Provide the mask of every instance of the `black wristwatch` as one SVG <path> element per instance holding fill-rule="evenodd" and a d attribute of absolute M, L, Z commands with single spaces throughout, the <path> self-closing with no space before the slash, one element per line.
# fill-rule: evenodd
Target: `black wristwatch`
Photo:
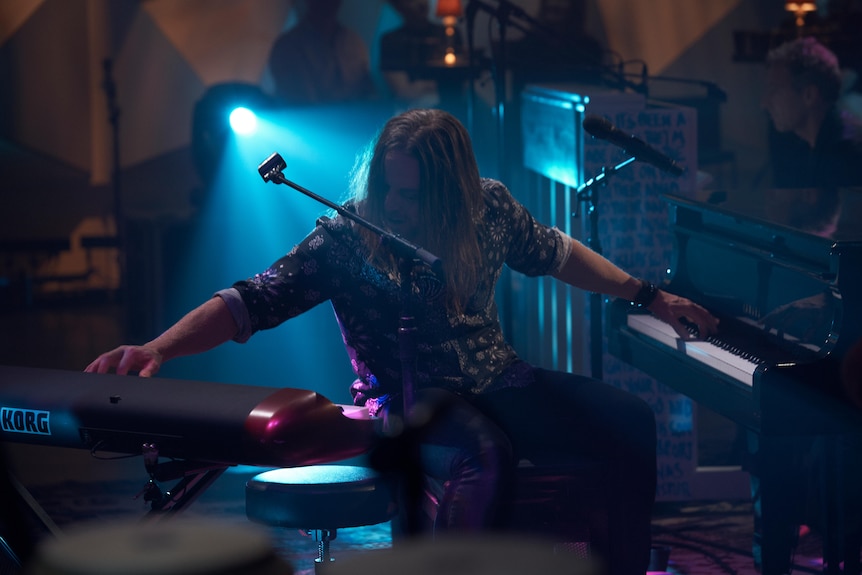
<path fill-rule="evenodd" d="M 646 280 L 640 279 L 641 286 L 632 302 L 632 304 L 638 307 L 646 308 L 651 305 L 657 296 L 659 289 L 655 284 Z"/>

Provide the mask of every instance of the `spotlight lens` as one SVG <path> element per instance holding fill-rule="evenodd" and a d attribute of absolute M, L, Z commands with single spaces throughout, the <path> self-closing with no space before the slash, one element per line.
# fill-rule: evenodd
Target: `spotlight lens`
<path fill-rule="evenodd" d="M 247 108 L 243 107 L 238 107 L 231 112 L 229 119 L 232 130 L 238 134 L 247 135 L 252 134 L 256 130 L 257 122 L 255 114 Z"/>

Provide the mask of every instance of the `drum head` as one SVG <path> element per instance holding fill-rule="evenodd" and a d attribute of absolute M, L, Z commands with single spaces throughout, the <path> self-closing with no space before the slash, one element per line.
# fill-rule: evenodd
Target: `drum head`
<path fill-rule="evenodd" d="M 593 563 L 570 553 L 555 553 L 553 543 L 515 536 L 475 536 L 461 535 L 433 538 L 425 538 L 395 543 L 394 547 L 382 550 L 373 550 L 347 557 L 342 556 L 330 567 L 329 575 L 412 575 L 522 575 L 526 573 L 540 573 L 544 575 L 596 575 L 599 571 Z"/>
<path fill-rule="evenodd" d="M 70 528 L 64 536 L 44 541 L 37 549 L 32 563 L 27 570 L 28 575 L 104 575 L 121 573 L 127 575 L 229 575 L 248 573 L 289 575 L 294 572 L 287 563 L 276 556 L 268 536 L 253 525 L 239 525 L 210 520 L 204 521 L 172 518 L 160 521 L 84 524 Z"/>

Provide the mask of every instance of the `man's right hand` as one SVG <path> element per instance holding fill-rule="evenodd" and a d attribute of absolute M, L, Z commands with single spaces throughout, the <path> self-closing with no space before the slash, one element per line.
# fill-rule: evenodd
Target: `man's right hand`
<path fill-rule="evenodd" d="M 102 354 L 85 368 L 85 372 L 106 374 L 113 368 L 118 375 L 125 375 L 131 372 L 137 372 L 140 377 L 149 377 L 154 375 L 159 371 L 163 360 L 161 354 L 146 346 L 136 346 L 124 345 Z"/>

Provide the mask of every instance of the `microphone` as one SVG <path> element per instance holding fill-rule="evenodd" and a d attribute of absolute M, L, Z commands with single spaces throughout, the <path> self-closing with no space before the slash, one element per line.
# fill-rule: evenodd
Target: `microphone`
<path fill-rule="evenodd" d="M 265 183 L 271 181 L 275 178 L 276 182 L 279 182 L 278 176 L 281 176 L 281 172 L 286 168 L 286 163 L 280 154 L 274 152 L 258 166 L 258 171 Z"/>
<path fill-rule="evenodd" d="M 605 140 L 621 148 L 635 159 L 652 165 L 659 169 L 678 176 L 682 174 L 684 170 L 676 164 L 673 159 L 657 150 L 642 140 L 617 128 L 609 121 L 601 116 L 589 115 L 582 122 L 583 129 L 596 138 Z"/>

